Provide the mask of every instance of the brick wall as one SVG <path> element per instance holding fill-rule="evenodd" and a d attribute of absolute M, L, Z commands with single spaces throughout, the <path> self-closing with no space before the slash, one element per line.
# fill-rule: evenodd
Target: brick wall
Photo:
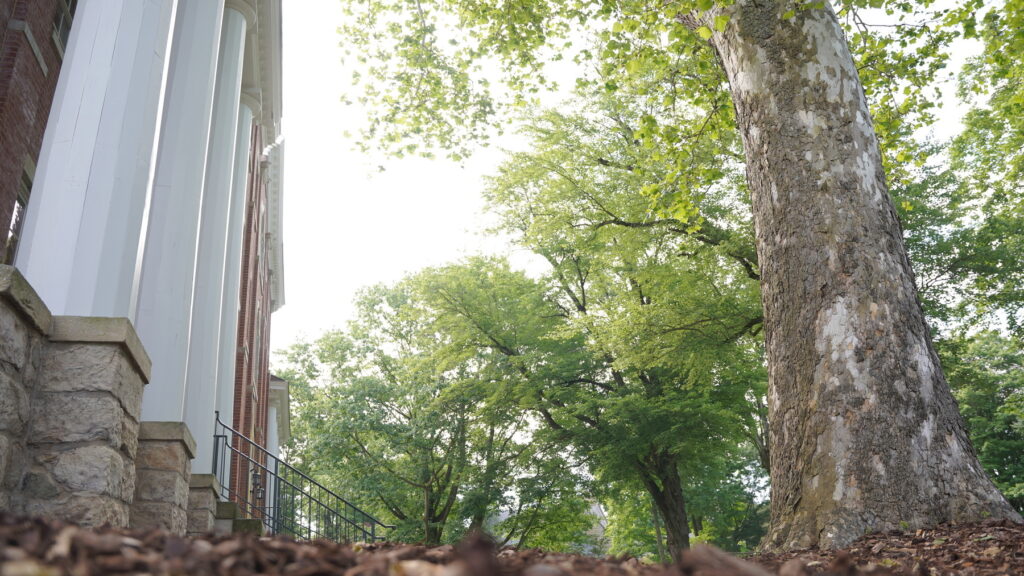
<path fill-rule="evenodd" d="M 261 128 L 254 124 L 251 140 L 251 154 L 249 162 L 245 220 L 243 232 L 242 259 L 234 399 L 233 427 L 261 446 L 266 446 L 267 419 L 269 410 L 269 357 L 270 305 L 269 256 L 266 249 L 268 214 L 265 178 L 261 170 L 263 145 Z M 251 496 L 251 471 L 239 468 L 237 460 L 232 467 L 232 492 Z M 261 460 L 261 456 L 253 454 L 254 459 Z"/>
<path fill-rule="evenodd" d="M 27 159 L 33 167 L 37 161 L 61 65 L 61 57 L 53 37 L 53 26 L 59 0 L 0 0 L 0 114 L 0 217 L 0 262 L 6 257 L 7 232 L 21 183 Z"/>

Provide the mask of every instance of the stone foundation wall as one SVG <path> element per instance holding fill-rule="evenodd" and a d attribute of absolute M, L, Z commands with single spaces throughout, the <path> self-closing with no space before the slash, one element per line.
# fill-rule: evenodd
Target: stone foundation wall
<path fill-rule="evenodd" d="M 129 507 L 135 491 L 135 460 L 138 443 L 141 396 L 150 371 L 149 360 L 127 318 L 51 317 L 42 302 L 15 269 L 0 265 L 0 360 L 0 436 L 0 469 L 3 473 L 0 485 L 0 508 L 23 514 L 54 517 L 84 525 L 129 525 Z"/>
<path fill-rule="evenodd" d="M 7 266 L 0 266 L 0 510 L 12 510 L 15 503 L 11 498 L 22 486 L 31 460 L 26 442 L 29 424 L 32 417 L 32 400 L 35 390 L 34 384 L 52 320 L 51 315 L 38 297 L 15 269 Z"/>
<path fill-rule="evenodd" d="M 160 528 L 179 535 L 186 534 L 189 503 L 189 484 L 191 477 L 191 461 L 194 456 L 196 444 L 184 422 L 143 422 L 140 429 L 138 450 L 136 460 L 136 484 L 134 498 L 131 507 L 130 527 L 139 529 Z"/>
<path fill-rule="evenodd" d="M 187 523 L 187 535 L 193 536 L 215 532 L 216 514 L 220 491 L 220 487 L 216 477 L 211 474 L 193 474 L 190 481 L 189 488 Z"/>

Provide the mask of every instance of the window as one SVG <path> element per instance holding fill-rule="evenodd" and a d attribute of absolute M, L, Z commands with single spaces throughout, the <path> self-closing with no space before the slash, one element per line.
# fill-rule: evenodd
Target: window
<path fill-rule="evenodd" d="M 25 210 L 27 205 L 32 183 L 31 177 L 27 171 L 23 171 L 18 194 L 13 210 L 9 228 L 9 232 L 4 253 L 4 258 L 3 263 L 8 264 L 13 264 L 24 223 Z"/>
<path fill-rule="evenodd" d="M 62 57 L 69 37 L 74 14 L 77 6 L 77 0 L 57 0 L 57 6 L 54 18 L 54 24 L 53 39 L 57 46 Z"/>

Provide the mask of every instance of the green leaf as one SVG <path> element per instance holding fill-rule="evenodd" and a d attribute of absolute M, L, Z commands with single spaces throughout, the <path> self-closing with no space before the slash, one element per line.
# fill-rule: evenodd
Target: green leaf
<path fill-rule="evenodd" d="M 712 37 L 713 33 L 711 29 L 705 26 L 700 26 L 696 31 L 699 36 L 704 40 L 708 40 Z"/>

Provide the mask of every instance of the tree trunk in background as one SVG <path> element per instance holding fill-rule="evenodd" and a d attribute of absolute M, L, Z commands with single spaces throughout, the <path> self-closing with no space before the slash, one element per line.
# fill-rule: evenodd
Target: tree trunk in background
<path fill-rule="evenodd" d="M 640 476 L 644 484 L 664 522 L 668 550 L 673 561 L 677 561 L 681 552 L 689 547 L 689 529 L 684 495 L 675 457 L 666 453 L 661 453 L 640 464 Z"/>
<path fill-rule="evenodd" d="M 657 507 L 652 498 L 652 507 L 651 509 L 653 525 L 655 530 L 658 559 L 659 563 L 664 563 L 667 561 L 664 541 L 662 530 L 662 522 Z"/>
<path fill-rule="evenodd" d="M 897 218 L 887 192 L 878 144 L 863 91 L 844 36 L 831 8 L 796 10 L 795 18 L 781 18 L 792 2 L 736 0 L 727 28 L 710 39 L 728 76 L 746 156 L 761 273 L 769 379 L 772 524 L 765 545 L 772 549 L 844 546 L 867 531 L 932 525 L 945 521 L 970 521 L 987 517 L 1020 519 L 982 471 L 943 375 L 917 297 Z"/>

